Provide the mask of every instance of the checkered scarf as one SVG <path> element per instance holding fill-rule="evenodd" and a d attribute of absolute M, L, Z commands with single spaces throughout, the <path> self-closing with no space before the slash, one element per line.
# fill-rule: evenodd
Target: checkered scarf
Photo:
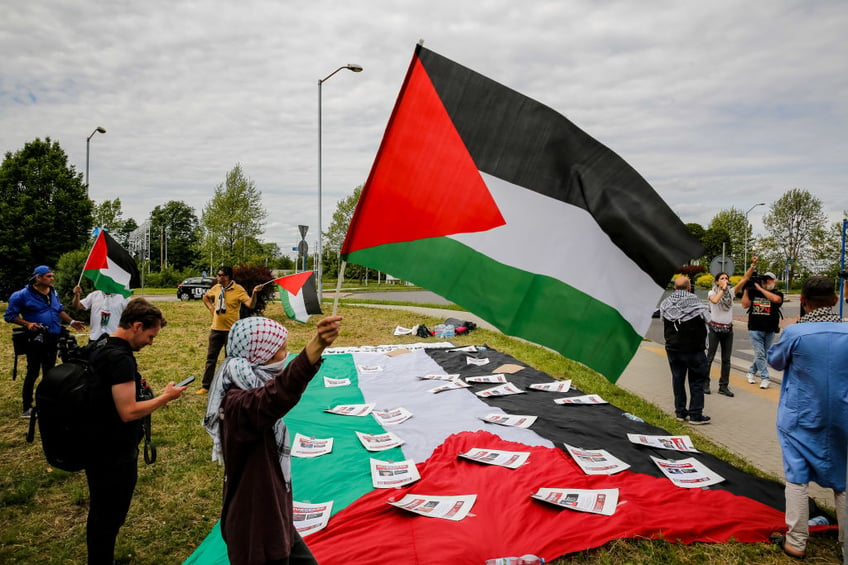
<path fill-rule="evenodd" d="M 841 318 L 831 310 L 831 307 L 821 307 L 807 313 L 799 319 L 799 323 L 810 322 L 842 322 Z"/>
<path fill-rule="evenodd" d="M 216 305 L 215 309 L 216 313 L 221 314 L 226 313 L 226 297 L 225 295 L 227 290 L 233 287 L 235 281 L 230 281 L 226 287 L 222 285 L 216 301 Z"/>
<path fill-rule="evenodd" d="M 220 435 L 221 404 L 227 392 L 233 387 L 243 390 L 248 390 L 262 386 L 277 375 L 263 366 L 287 341 L 287 330 L 276 321 L 261 317 L 249 317 L 237 321 L 230 330 L 226 349 L 227 355 L 221 366 L 216 373 L 211 385 L 204 424 L 213 441 L 212 461 L 223 462 Z M 290 488 L 290 452 L 287 429 L 282 419 L 274 424 L 274 430 L 280 462 L 287 488 Z"/>

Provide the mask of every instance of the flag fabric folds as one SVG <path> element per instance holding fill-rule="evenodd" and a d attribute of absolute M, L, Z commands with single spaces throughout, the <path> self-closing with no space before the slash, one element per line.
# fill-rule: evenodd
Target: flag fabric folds
<path fill-rule="evenodd" d="M 614 383 L 635 352 L 650 323 L 651 315 L 670 277 L 681 264 L 702 254 L 703 248 L 645 180 L 620 157 L 552 109 L 418 45 L 341 250 L 346 261 L 374 268 L 425 287 L 487 320 L 506 334 L 521 337 L 551 348 L 602 373 Z"/>
<path fill-rule="evenodd" d="M 310 315 L 322 313 L 317 293 L 314 271 L 307 271 L 286 276 L 273 280 L 279 287 L 281 302 L 287 317 L 302 323 L 306 323 Z"/>
<path fill-rule="evenodd" d="M 109 235 L 106 230 L 100 229 L 92 249 L 84 266 L 83 275 L 92 281 L 95 289 L 108 293 L 120 294 L 128 298 L 133 293 L 132 289 L 140 287 L 140 275 L 135 261 L 129 253 Z"/>

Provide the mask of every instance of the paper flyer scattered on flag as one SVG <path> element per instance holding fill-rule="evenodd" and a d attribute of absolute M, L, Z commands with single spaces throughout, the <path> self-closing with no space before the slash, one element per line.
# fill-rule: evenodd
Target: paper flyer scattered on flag
<path fill-rule="evenodd" d="M 395 488 L 407 485 L 419 480 L 420 476 L 414 461 L 410 459 L 399 462 L 394 462 L 382 461 L 371 458 L 370 461 L 372 481 L 374 488 Z"/>
<path fill-rule="evenodd" d="M 485 422 L 506 426 L 525 428 L 529 428 L 536 420 L 538 416 L 528 415 L 518 415 L 496 414 L 489 414 L 481 418 Z"/>
<path fill-rule="evenodd" d="M 553 403 L 564 405 L 570 404 L 573 405 L 587 405 L 608 404 L 603 398 L 596 394 L 591 394 L 589 395 L 585 395 L 555 399 Z"/>
<path fill-rule="evenodd" d="M 384 451 L 404 444 L 404 441 L 395 434 L 388 432 L 380 434 L 369 434 L 356 431 L 356 434 L 363 446 L 369 451 Z"/>
<path fill-rule="evenodd" d="M 329 377 L 323 377 L 324 385 L 325 387 L 329 388 L 347 386 L 351 385 L 351 380 L 348 378 L 341 378 L 341 379 Z"/>
<path fill-rule="evenodd" d="M 322 503 L 312 504 L 293 501 L 293 522 L 298 533 L 303 537 L 305 537 L 326 527 L 332 513 L 333 501 Z"/>
<path fill-rule="evenodd" d="M 307 322 L 310 315 L 322 313 L 319 300 L 315 278 L 313 270 L 299 273 L 278 278 L 274 280 L 278 287 L 283 308 L 288 318 L 303 323 Z"/>
<path fill-rule="evenodd" d="M 348 416 L 356 416 L 360 417 L 369 415 L 375 406 L 375 403 L 369 403 L 367 404 L 360 404 L 338 405 L 323 411 L 330 413 Z"/>
<path fill-rule="evenodd" d="M 520 389 L 510 382 L 481 391 L 474 393 L 478 396 L 483 397 L 506 396 L 504 395 L 523 394 L 527 392 Z"/>
<path fill-rule="evenodd" d="M 669 279 L 681 265 L 704 254 L 704 248 L 649 184 L 629 163 L 556 111 L 420 45 L 417 46 L 340 252 L 344 260 L 385 272 L 428 289 L 482 318 L 507 335 L 519 337 L 555 350 L 594 369 L 614 383 L 636 351 L 651 322 L 652 309 L 644 306 L 658 302 Z M 627 292 L 622 292 L 621 281 L 627 281 Z"/>
<path fill-rule="evenodd" d="M 507 383 L 506 378 L 504 374 L 494 374 L 490 375 L 478 376 L 464 378 L 467 383 Z"/>
<path fill-rule="evenodd" d="M 564 381 L 557 381 L 550 383 L 544 383 L 532 384 L 528 387 L 531 389 L 550 392 L 568 392 L 570 389 L 572 381 L 571 379 Z"/>
<path fill-rule="evenodd" d="M 416 377 L 421 380 L 435 380 L 446 381 L 451 382 L 459 379 L 460 375 L 459 372 L 455 374 L 430 374 Z"/>
<path fill-rule="evenodd" d="M 315 438 L 296 433 L 291 446 L 291 455 L 294 457 L 316 457 L 327 454 L 332 452 L 333 438 Z"/>
<path fill-rule="evenodd" d="M 383 371 L 382 367 L 378 365 L 358 365 L 358 369 L 361 374 L 366 375 L 379 373 Z"/>
<path fill-rule="evenodd" d="M 101 228 L 83 268 L 83 275 L 91 281 L 96 289 L 106 293 L 120 294 L 126 297 L 132 296 L 133 289 L 141 286 L 141 280 L 136 263 L 132 256 L 109 235 L 107 231 Z"/>
<path fill-rule="evenodd" d="M 592 475 L 611 475 L 630 468 L 630 465 L 617 458 L 605 450 L 600 449 L 592 450 L 588 450 L 564 444 L 565 448 L 585 474 Z"/>
<path fill-rule="evenodd" d="M 464 453 L 460 453 L 459 456 L 473 461 L 485 464 L 500 466 L 512 469 L 516 469 L 527 462 L 529 456 L 529 452 L 516 452 L 488 449 L 474 448 Z"/>
<path fill-rule="evenodd" d="M 688 435 L 678 436 L 665 436 L 636 434 L 628 433 L 627 436 L 632 443 L 657 448 L 673 450 L 684 452 L 698 452 Z"/>
<path fill-rule="evenodd" d="M 609 516 L 614 514 L 618 501 L 619 489 L 599 489 L 595 490 L 558 488 L 541 488 L 531 497 L 539 500 L 565 508 L 578 511 L 605 515 Z"/>
<path fill-rule="evenodd" d="M 471 385 L 468 384 L 459 379 L 455 379 L 437 387 L 428 390 L 428 392 L 436 394 L 437 393 L 465 388 L 469 388 Z"/>
<path fill-rule="evenodd" d="M 467 356 L 466 361 L 468 365 L 483 366 L 489 363 L 489 359 L 486 358 L 480 359 L 472 357 L 468 357 Z"/>
<path fill-rule="evenodd" d="M 464 518 L 468 515 L 476 500 L 476 495 L 467 495 L 445 496 L 408 494 L 398 501 L 389 500 L 388 503 L 397 507 L 423 516 L 458 521 Z"/>
<path fill-rule="evenodd" d="M 412 413 L 408 410 L 402 407 L 389 410 L 374 410 L 372 414 L 377 422 L 382 426 L 391 425 L 397 425 L 402 423 L 412 417 Z"/>
<path fill-rule="evenodd" d="M 411 328 L 405 328 L 399 325 L 394 329 L 393 335 L 397 336 L 404 335 L 409 335 L 413 333 L 413 329 Z"/>
<path fill-rule="evenodd" d="M 713 485 L 724 481 L 724 478 L 714 472 L 694 458 L 690 458 L 679 460 L 665 460 L 651 456 L 651 458 L 667 478 L 675 485 L 684 488 L 699 488 Z"/>

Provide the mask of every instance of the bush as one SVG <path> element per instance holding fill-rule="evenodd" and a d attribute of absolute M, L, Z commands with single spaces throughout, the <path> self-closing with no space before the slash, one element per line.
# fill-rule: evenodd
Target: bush
<path fill-rule="evenodd" d="M 698 276 L 695 280 L 695 284 L 698 288 L 707 289 L 711 289 L 715 281 L 714 275 L 708 273 Z"/>

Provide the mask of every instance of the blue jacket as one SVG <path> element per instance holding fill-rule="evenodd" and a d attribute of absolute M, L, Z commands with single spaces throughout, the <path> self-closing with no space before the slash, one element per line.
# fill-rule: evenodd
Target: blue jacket
<path fill-rule="evenodd" d="M 806 483 L 814 481 L 823 487 L 841 491 L 846 490 L 846 461 L 848 457 L 848 323 L 830 322 L 811 322 L 794 324 L 786 328 L 781 339 L 770 348 L 767 355 L 769 364 L 776 369 L 784 371 L 777 417 L 777 431 L 782 450 L 786 481 L 794 483 Z"/>
<path fill-rule="evenodd" d="M 56 291 L 52 288 L 47 296 L 34 289 L 30 284 L 26 287 L 12 294 L 9 300 L 4 316 L 5 321 L 10 322 L 16 319 L 19 315 L 27 321 L 41 324 L 47 327 L 49 333 L 59 335 L 62 327 L 60 313 L 65 309 L 59 301 Z"/>

